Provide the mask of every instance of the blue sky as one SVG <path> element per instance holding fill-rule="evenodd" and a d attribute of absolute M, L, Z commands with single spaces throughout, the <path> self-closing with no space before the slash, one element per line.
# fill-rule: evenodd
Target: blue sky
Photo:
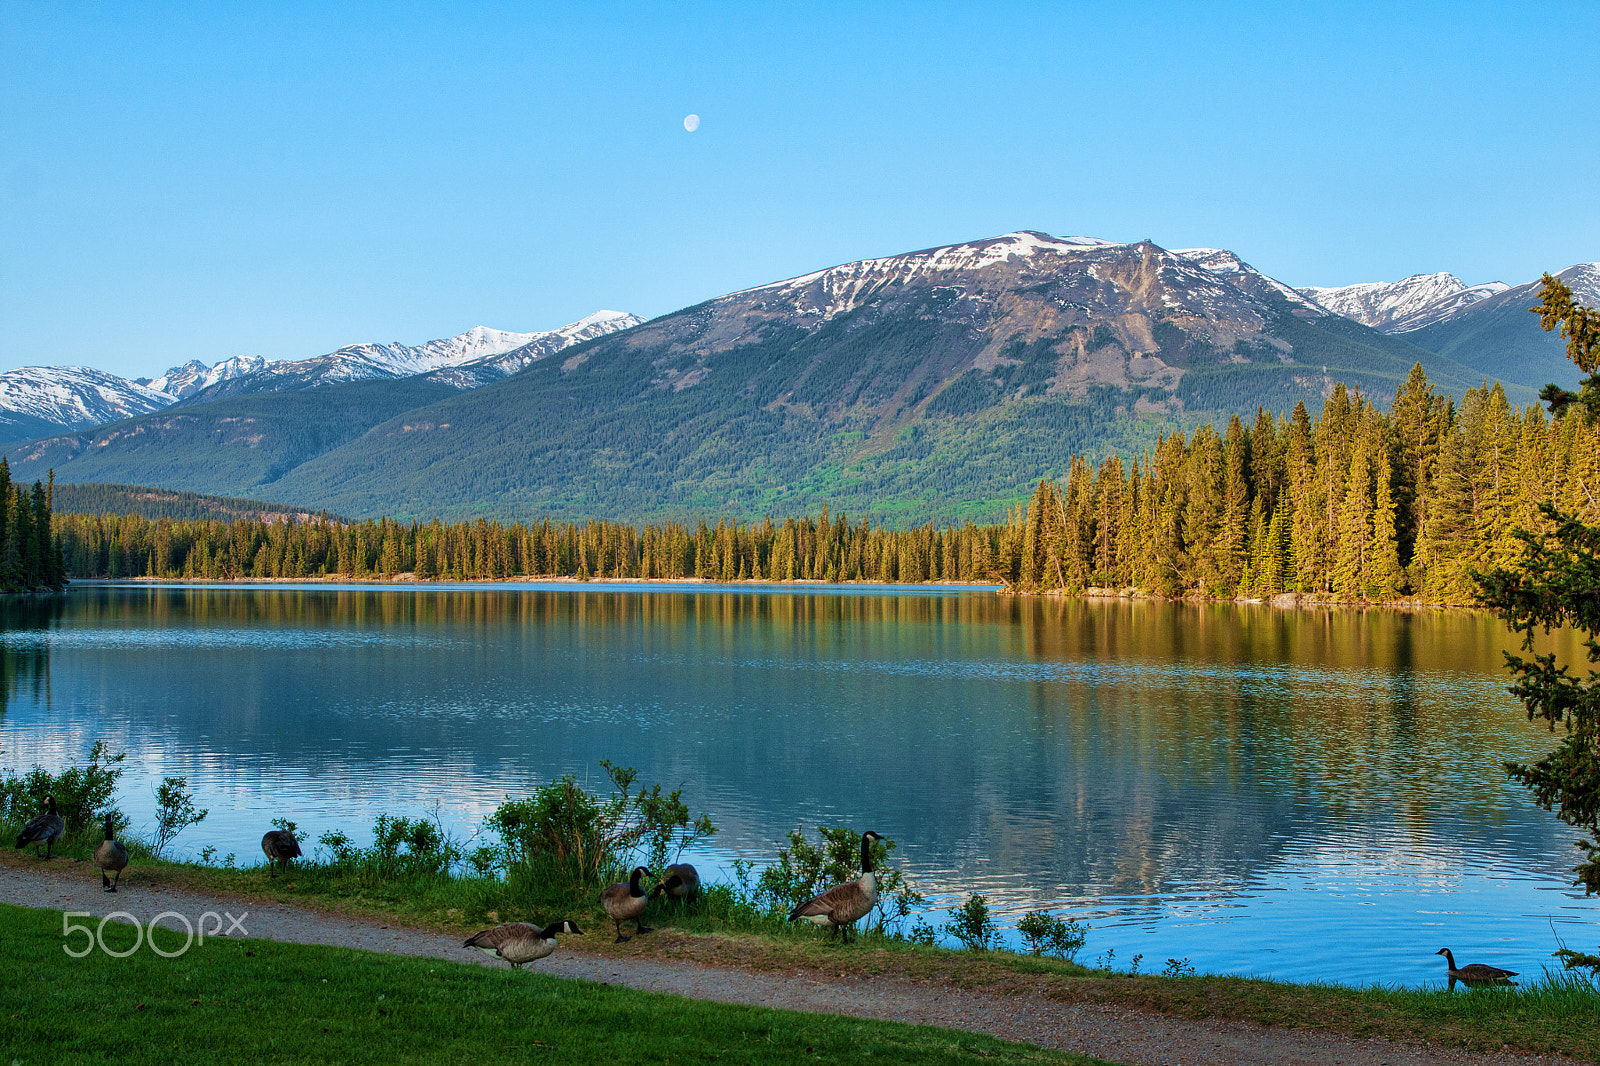
<path fill-rule="evenodd" d="M 1469 281 L 1519 281 L 1600 255 L 1599 4 L 1079 4 L 534 5 L 530 4 L 82 5 L 9 0 L 0 18 L 0 366 L 83 363 L 130 376 L 241 354 L 304 358 L 363 340 L 425 341 L 481 324 L 515 330 L 551 328 L 603 307 L 656 315 L 729 291 L 850 260 L 1026 229 L 1182 246 L 1224 246 L 1290 284 L 1340 284 L 1448 269 Z"/>

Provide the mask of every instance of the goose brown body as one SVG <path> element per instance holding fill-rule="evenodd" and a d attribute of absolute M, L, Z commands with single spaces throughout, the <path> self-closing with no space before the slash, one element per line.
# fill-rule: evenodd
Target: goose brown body
<path fill-rule="evenodd" d="M 280 864 L 287 870 L 290 860 L 300 857 L 302 853 L 299 843 L 294 834 L 285 830 L 273 829 L 264 835 L 261 842 L 261 847 L 273 871 L 272 875 L 276 877 L 276 866 Z"/>
<path fill-rule="evenodd" d="M 552 955 L 557 945 L 555 937 L 558 933 L 583 934 L 574 923 L 564 920 L 542 928 L 531 923 L 506 923 L 477 933 L 462 945 L 467 948 L 476 948 L 510 963 L 515 968 Z"/>
<path fill-rule="evenodd" d="M 120 872 L 128 866 L 129 857 L 126 847 L 115 839 L 113 815 L 108 814 L 105 819 L 105 838 L 95 851 L 92 859 L 102 871 L 102 887 L 109 892 L 115 892 L 120 879 Z M 106 872 L 111 871 L 117 875 L 115 880 L 107 879 Z"/>
<path fill-rule="evenodd" d="M 814 924 L 831 926 L 833 936 L 838 936 L 842 928 L 846 942 L 853 923 L 868 914 L 877 903 L 876 879 L 870 853 L 870 841 L 883 839 L 877 832 L 869 831 L 862 836 L 861 853 L 862 875 L 859 879 L 832 887 L 810 900 L 797 905 L 789 915 L 789 922 L 804 920 Z"/>
<path fill-rule="evenodd" d="M 1473 963 L 1458 967 L 1450 949 L 1442 948 L 1436 953 L 1446 957 L 1449 978 L 1452 989 L 1456 981 L 1471 985 L 1509 984 L 1511 978 L 1518 976 L 1518 972 L 1478 963 Z"/>
<path fill-rule="evenodd" d="M 45 843 L 46 849 L 43 858 L 52 858 L 53 844 L 63 835 L 65 828 L 65 821 L 57 810 L 57 805 L 53 796 L 47 796 L 46 801 L 47 810 L 27 822 L 17 840 L 16 848 L 21 849 L 30 844 L 34 844 L 37 855 L 39 843 Z"/>
<path fill-rule="evenodd" d="M 601 892 L 600 901 L 607 915 L 613 918 L 616 925 L 617 943 L 625 942 L 629 938 L 622 935 L 621 926 L 624 921 L 635 920 L 637 934 L 641 935 L 653 931 L 642 925 L 642 916 L 650 899 L 640 884 L 641 877 L 651 875 L 648 868 L 641 866 L 633 869 L 629 882 L 612 884 Z"/>
<path fill-rule="evenodd" d="M 691 863 L 676 863 L 666 866 L 665 876 L 658 889 L 670 899 L 686 900 L 692 898 L 699 892 L 700 880 L 697 870 Z"/>

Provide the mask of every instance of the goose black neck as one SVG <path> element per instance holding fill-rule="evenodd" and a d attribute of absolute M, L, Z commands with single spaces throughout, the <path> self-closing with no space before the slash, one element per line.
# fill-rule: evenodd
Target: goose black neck
<path fill-rule="evenodd" d="M 641 870 L 637 867 L 633 872 L 630 878 L 630 896 L 637 897 L 644 895 L 644 892 L 640 886 Z"/>
<path fill-rule="evenodd" d="M 114 839 L 114 830 L 112 817 L 108 815 L 105 822 L 105 840 L 110 841 Z"/>
<path fill-rule="evenodd" d="M 870 838 L 864 835 L 862 839 L 861 848 L 861 866 L 863 874 L 873 872 L 874 868 L 871 857 L 870 850 Z"/>

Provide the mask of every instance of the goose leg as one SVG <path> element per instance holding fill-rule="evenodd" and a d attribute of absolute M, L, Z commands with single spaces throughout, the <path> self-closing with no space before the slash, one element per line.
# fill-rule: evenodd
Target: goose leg
<path fill-rule="evenodd" d="M 112 892 L 116 892 L 120 879 L 120 870 L 118 870 L 112 884 L 111 889 Z"/>
<path fill-rule="evenodd" d="M 109 879 L 102 870 L 102 886 L 104 891 L 113 891 L 112 885 Z"/>
<path fill-rule="evenodd" d="M 632 938 L 623 936 L 621 932 L 621 920 L 614 920 L 616 928 L 616 938 L 615 943 L 624 943 Z"/>
<path fill-rule="evenodd" d="M 653 927 L 644 927 L 642 924 L 642 919 L 635 919 L 636 923 L 636 930 L 637 934 L 641 935 L 653 932 Z"/>

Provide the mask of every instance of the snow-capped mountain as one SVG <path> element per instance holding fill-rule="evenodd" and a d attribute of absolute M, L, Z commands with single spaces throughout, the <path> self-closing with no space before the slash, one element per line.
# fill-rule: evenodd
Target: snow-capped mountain
<path fill-rule="evenodd" d="M 1125 242 L 1021 232 L 833 266 L 710 299 L 639 324 L 630 316 L 598 316 L 537 340 L 477 330 L 426 346 L 362 345 L 223 382 L 135 423 L 34 441 L 10 457 L 23 476 L 53 468 L 74 480 L 145 484 L 155 475 L 192 492 L 293 501 L 356 516 L 484 512 L 649 515 L 746 506 L 813 511 L 824 502 L 857 510 L 938 498 L 1000 499 L 1085 450 L 1121 447 L 1128 415 L 1211 416 L 1318 407 L 1340 381 L 1382 398 L 1420 361 L 1437 387 L 1460 396 L 1483 379 L 1474 369 L 1338 315 L 1220 249 L 1168 250 L 1150 241 Z M 437 380 L 513 368 L 523 369 L 489 387 L 457 393 Z M 270 392 L 225 403 L 206 402 L 251 382 Z M 355 387 L 313 388 L 324 380 L 357 380 Z M 824 469 L 850 470 L 852 479 L 815 476 Z M 1532 401 L 1535 391 L 1515 386 L 1513 402 Z"/>
<path fill-rule="evenodd" d="M 313 359 L 271 362 L 246 373 L 223 378 L 185 398 L 185 404 L 208 402 L 233 395 L 294 390 L 348 382 L 421 376 L 462 389 L 475 388 L 519 371 L 535 360 L 581 342 L 639 324 L 644 320 L 626 312 L 602 310 L 554 330 L 522 334 L 478 326 L 458 335 L 411 347 L 397 342 L 353 344 Z"/>
<path fill-rule="evenodd" d="M 1304 290 L 1297 290 L 1260 272 L 1243 261 L 1232 251 L 1206 248 L 1175 249 L 1174 254 L 1190 259 L 1212 273 L 1225 277 L 1234 284 L 1262 298 L 1280 297 L 1302 310 L 1316 314 L 1324 314 L 1332 309 L 1307 296 Z"/>
<path fill-rule="evenodd" d="M 1497 281 L 1470 287 L 1450 273 L 1416 274 L 1397 282 L 1362 283 L 1338 287 L 1304 287 L 1299 292 L 1330 310 L 1387 333 L 1395 334 L 1410 332 L 1450 318 L 1469 306 L 1506 290 L 1509 286 Z"/>
<path fill-rule="evenodd" d="M 86 427 L 161 410 L 172 402 L 172 397 L 109 373 L 85 367 L 23 367 L 0 374 L 0 435 L 13 441 L 60 430 Z"/>
<path fill-rule="evenodd" d="M 237 356 L 210 366 L 198 360 L 192 360 L 179 367 L 171 368 L 158 379 L 136 379 L 137 383 L 176 399 L 183 399 L 219 382 L 246 375 L 262 369 L 267 365 L 267 359 L 259 356 Z"/>
<path fill-rule="evenodd" d="M 422 376 L 459 389 L 472 389 L 512 374 L 538 359 L 572 345 L 639 324 L 643 319 L 628 313 L 602 310 L 557 329 L 522 334 L 479 326 L 457 336 L 414 346 L 398 344 L 357 344 L 308 360 L 272 362 L 258 356 L 237 356 L 210 366 L 197 359 L 169 369 L 158 378 L 131 381 L 109 373 L 85 367 L 26 367 L 0 374 L 0 440 L 20 440 L 98 425 L 159 410 L 174 404 L 202 403 L 236 394 L 308 388 L 341 382 Z"/>

